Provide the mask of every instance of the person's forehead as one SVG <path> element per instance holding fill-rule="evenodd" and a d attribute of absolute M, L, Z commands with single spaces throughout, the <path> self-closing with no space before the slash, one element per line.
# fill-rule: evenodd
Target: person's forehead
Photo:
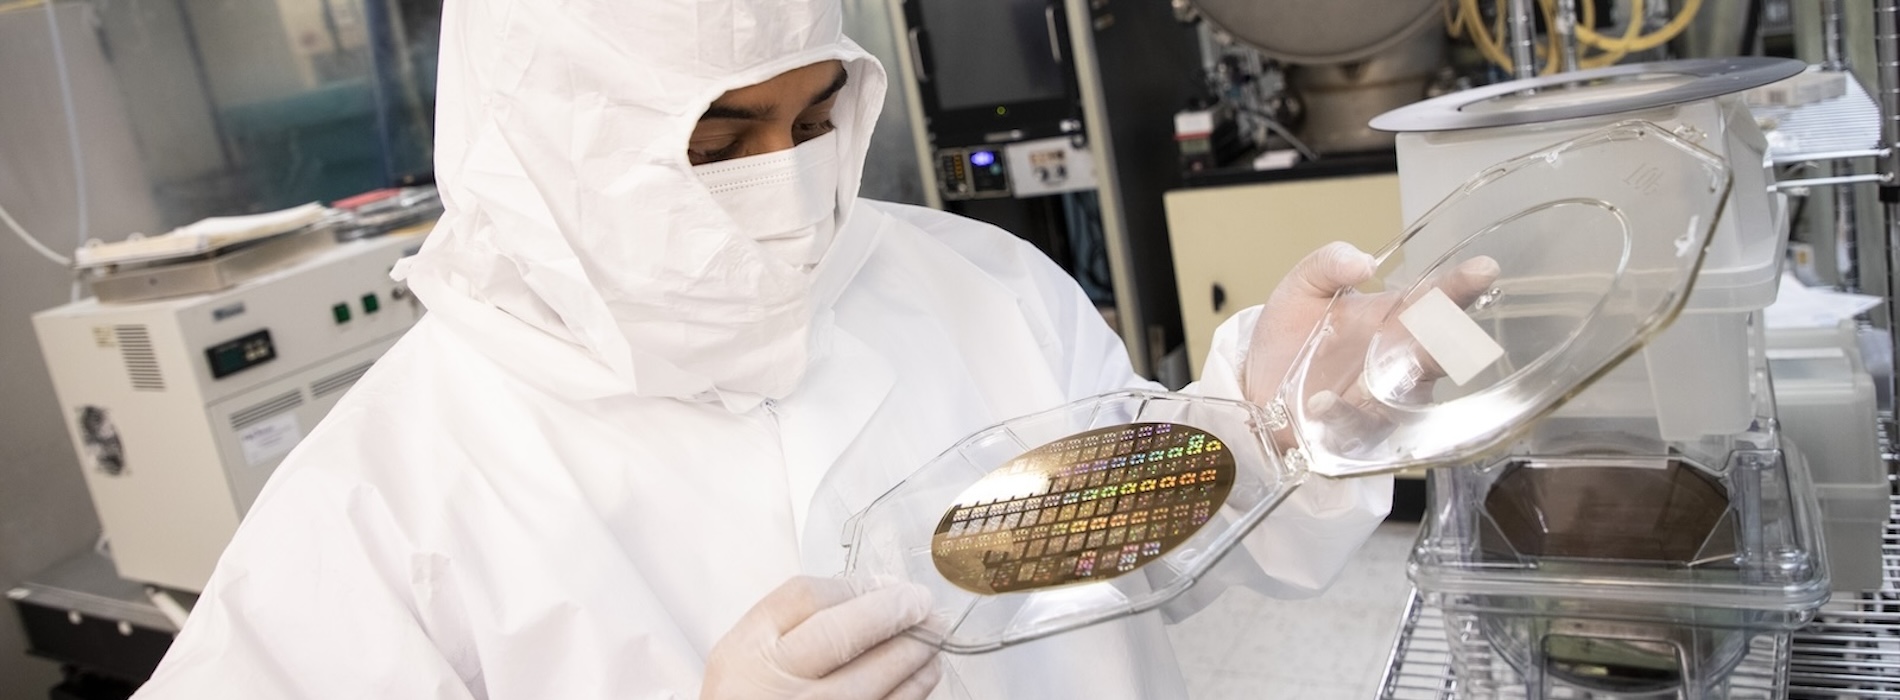
<path fill-rule="evenodd" d="M 767 97 L 778 98 L 789 96 L 807 96 L 832 89 L 836 85 L 841 85 L 848 75 L 841 61 L 832 60 L 807 65 L 784 72 L 759 83 L 727 91 L 715 102 L 723 102 Z"/>

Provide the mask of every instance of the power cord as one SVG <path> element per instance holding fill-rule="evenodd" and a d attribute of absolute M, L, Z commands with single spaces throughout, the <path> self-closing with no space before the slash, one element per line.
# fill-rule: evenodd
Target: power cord
<path fill-rule="evenodd" d="M 73 261 L 68 257 L 58 254 L 25 231 L 4 207 L 0 207 L 0 222 L 4 222 L 8 228 L 32 249 L 49 260 L 62 266 L 71 267 Z"/>

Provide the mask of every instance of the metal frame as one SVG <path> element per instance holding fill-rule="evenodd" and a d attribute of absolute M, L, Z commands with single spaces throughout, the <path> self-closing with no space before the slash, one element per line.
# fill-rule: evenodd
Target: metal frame
<path fill-rule="evenodd" d="M 1814 621 L 1792 635 L 1760 635 L 1749 657 L 1731 676 L 1755 690 L 1789 698 L 1900 698 L 1900 496 L 1890 496 L 1890 514 L 1883 536 L 1884 585 L 1878 590 L 1835 594 L 1835 600 L 1821 610 Z M 1378 697 L 1384 700 L 1451 700 L 1461 698 L 1444 613 L 1412 590 L 1382 678 Z"/>
<path fill-rule="evenodd" d="M 1787 673 L 1790 698 L 1900 698 L 1900 496 L 1891 500 L 1889 522 L 1883 535 L 1882 557 L 1885 583 L 1880 590 L 1839 595 L 1817 615 L 1816 620 L 1794 636 Z"/>
<path fill-rule="evenodd" d="M 1089 148 L 1096 162 L 1108 167 L 1098 167 L 1100 218 L 1112 281 L 1119 331 L 1135 371 L 1144 376 L 1154 376 L 1154 359 L 1149 348 L 1148 321 L 1141 305 L 1144 293 L 1135 274 L 1132 245 L 1121 198 L 1123 193 L 1111 138 L 1103 83 L 1095 49 L 1093 18 L 1089 0 L 1064 0 L 1074 69 L 1079 89 L 1084 122 L 1090 127 Z"/>

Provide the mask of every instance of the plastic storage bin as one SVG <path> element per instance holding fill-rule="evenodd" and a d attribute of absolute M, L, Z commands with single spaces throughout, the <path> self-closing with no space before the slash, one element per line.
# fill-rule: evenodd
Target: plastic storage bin
<path fill-rule="evenodd" d="M 1746 315 L 1773 302 L 1777 289 L 1777 270 L 1787 239 L 1785 198 L 1768 190 L 1773 177 L 1766 159 L 1767 142 L 1742 100 L 1741 91 L 1797 75 L 1805 67 L 1799 61 L 1747 57 L 1623 65 L 1510 82 L 1454 93 L 1389 112 L 1372 121 L 1375 128 L 1396 131 L 1403 209 L 1409 220 L 1444 195 L 1451 185 L 1494 163 L 1622 120 L 1644 120 L 1683 136 L 1727 161 L 1735 183 L 1683 317 L 1643 349 L 1643 368 L 1626 367 L 1616 383 L 1595 386 L 1579 407 L 1631 399 L 1649 387 L 1657 439 L 1681 442 L 1745 430 L 1751 417 L 1743 391 L 1748 382 Z M 1633 186 L 1653 176 L 1643 162 L 1628 162 L 1617 176 Z"/>
<path fill-rule="evenodd" d="M 1772 451 L 1739 451 L 1714 468 L 1677 458 L 1592 455 L 1508 458 L 1479 469 L 1440 470 L 1431 475 L 1435 509 L 1409 566 L 1417 586 L 1455 622 L 1476 633 L 1453 637 L 1454 660 L 1461 678 L 1490 678 L 1496 685 L 1486 693 L 1471 689 L 1473 698 L 1527 693 L 1529 697 L 1559 697 L 1577 691 L 1688 698 L 1720 698 L 1724 680 L 1758 634 L 1785 634 L 1805 624 L 1830 593 L 1818 535 L 1819 518 L 1804 467 Z"/>
<path fill-rule="evenodd" d="M 1429 198 L 1442 181 L 1514 151 L 1621 119 L 1640 118 L 1726 157 L 1736 179 L 1690 295 L 1672 326 L 1648 338 L 1639 355 L 1609 369 L 1494 455 L 1430 473 L 1428 515 L 1409 570 L 1423 597 L 1446 612 L 1453 660 L 1463 697 L 1652 697 L 1688 700 L 1727 697 L 1729 674 L 1757 637 L 1785 635 L 1808 620 L 1831 592 L 1814 489 L 1804 464 L 1784 450 L 1779 436 L 1759 311 L 1775 298 L 1777 268 L 1786 233 L 1779 200 L 1768 192 L 1761 134 L 1733 93 L 1793 75 L 1801 64 L 1762 58 L 1624 66 L 1502 84 L 1421 103 L 1381 117 L 1374 125 L 1415 132 L 1399 135 L 1404 196 Z M 1585 175 L 1640 186 L 1650 181 L 1650 162 L 1639 157 L 1621 164 L 1621 173 Z M 1493 335 L 1505 337 L 1533 319 L 1501 319 Z M 1640 235 L 1667 240 L 1669 229 L 1643 226 Z"/>
<path fill-rule="evenodd" d="M 1820 507 L 1831 576 L 1835 590 L 1853 591 L 1878 589 L 1882 580 L 1881 538 L 1889 509 L 1889 485 L 1875 430 L 1875 388 L 1862 363 L 1856 331 L 1850 321 L 1833 328 L 1772 330 L 1768 334 L 1767 354 L 1774 382 L 1774 395 L 1782 433 L 1809 465 Z"/>

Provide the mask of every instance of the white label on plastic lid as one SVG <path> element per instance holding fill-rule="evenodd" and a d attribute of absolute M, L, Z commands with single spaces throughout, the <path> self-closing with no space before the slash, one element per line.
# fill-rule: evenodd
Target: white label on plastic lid
<path fill-rule="evenodd" d="M 1474 321 L 1440 289 L 1434 288 L 1399 315 L 1400 322 L 1413 336 L 1424 353 L 1440 367 L 1454 384 L 1461 386 L 1502 357 L 1503 349 Z"/>

